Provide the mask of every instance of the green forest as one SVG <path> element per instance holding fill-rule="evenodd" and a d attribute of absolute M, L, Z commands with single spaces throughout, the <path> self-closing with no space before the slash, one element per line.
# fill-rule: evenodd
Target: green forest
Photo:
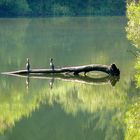
<path fill-rule="evenodd" d="M 42 16 L 40 17 L 49 16 L 77 16 L 96 15 L 125 15 L 126 7 L 126 1 L 124 0 L 115 0 L 117 1 L 111 0 L 67 0 L 0 0 L 0 17 L 9 17 L 36 16 Z"/>
<path fill-rule="evenodd" d="M 139 51 L 140 45 L 140 29 L 139 31 L 140 23 L 140 1 L 137 0 L 136 2 L 136 0 L 132 2 L 128 2 L 127 7 L 127 11 L 126 13 L 128 20 L 126 29 L 128 41 L 129 39 L 132 43 L 134 47 L 138 48 L 137 55 L 136 53 L 137 61 L 137 62 L 135 66 L 136 72 L 135 77 L 137 88 L 140 87 L 140 55 Z M 139 122 L 140 114 L 140 110 L 139 105 L 140 107 L 140 101 L 138 96 L 136 100 L 130 107 L 129 105 L 129 110 L 126 114 L 126 119 L 125 119 L 127 126 L 126 136 L 125 139 L 127 140 L 131 139 L 138 140 L 140 137 L 140 120 Z"/>

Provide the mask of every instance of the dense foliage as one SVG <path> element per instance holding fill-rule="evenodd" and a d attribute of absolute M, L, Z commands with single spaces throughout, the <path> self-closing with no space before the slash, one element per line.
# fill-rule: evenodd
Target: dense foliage
<path fill-rule="evenodd" d="M 140 5 L 139 1 L 138 3 L 131 2 L 133 3 L 128 4 L 127 7 L 127 16 L 129 21 L 128 22 L 127 29 L 126 27 L 127 33 L 127 35 L 128 39 L 132 41 L 135 46 L 136 47 L 140 47 L 140 29 L 139 31 L 140 27 L 140 13 L 139 15 L 140 11 Z"/>
<path fill-rule="evenodd" d="M 130 107 L 130 109 L 126 114 L 126 120 L 125 120 L 127 124 L 127 129 L 126 133 L 125 140 L 139 140 L 140 136 L 140 128 L 139 130 L 140 126 L 140 118 L 139 120 L 140 116 L 140 107 L 139 109 L 140 104 L 140 100 L 134 104 Z"/>
<path fill-rule="evenodd" d="M 137 0 L 133 1 L 128 1 L 127 8 L 127 12 L 128 22 L 126 30 L 127 31 L 127 35 L 128 39 L 132 41 L 133 45 L 138 48 L 140 48 L 140 13 L 140 2 L 139 0 L 135 1 Z M 140 107 L 139 109 L 140 103 L 140 95 L 138 94 L 136 99 L 135 100 L 133 104 L 128 107 L 128 110 L 126 114 L 126 120 L 125 118 L 126 126 L 126 131 L 125 140 L 139 140 L 140 136 L 140 119 L 139 121 L 140 115 Z M 140 83 L 140 57 L 139 52 L 137 56 L 138 58 L 135 68 L 137 70 L 137 74 L 136 72 L 135 77 L 136 85 L 139 91 Z"/>
<path fill-rule="evenodd" d="M 1 17 L 6 16 L 48 16 L 55 16 L 68 15 L 72 16 L 85 15 L 124 15 L 125 13 L 125 0 L 119 0 L 115 1 L 111 0 L 69 0 L 0 0 L 0 15 Z"/>

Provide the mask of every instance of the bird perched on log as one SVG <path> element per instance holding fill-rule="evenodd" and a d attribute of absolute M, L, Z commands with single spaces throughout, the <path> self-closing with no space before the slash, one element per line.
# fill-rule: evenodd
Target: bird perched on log
<path fill-rule="evenodd" d="M 29 73 L 30 67 L 29 58 L 27 58 L 26 68 Z"/>
<path fill-rule="evenodd" d="M 53 58 L 50 58 L 50 67 L 53 71 L 54 69 Z"/>

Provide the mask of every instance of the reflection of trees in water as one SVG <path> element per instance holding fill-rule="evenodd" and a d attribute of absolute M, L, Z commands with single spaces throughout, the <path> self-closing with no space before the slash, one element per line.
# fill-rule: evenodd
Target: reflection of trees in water
<path fill-rule="evenodd" d="M 88 124 L 88 129 L 85 131 L 89 131 L 90 133 L 94 132 L 95 134 L 99 131 L 102 136 L 103 134 L 103 138 L 101 139 L 113 140 L 111 139 L 116 139 L 120 140 L 124 138 L 124 125 L 122 121 L 123 117 L 123 114 L 119 115 L 120 113 L 120 111 L 116 110 L 115 111 L 111 110 L 113 111 L 108 111 L 105 109 L 103 110 L 99 110 L 92 115 L 94 116 L 91 116 L 87 124 Z"/>
<path fill-rule="evenodd" d="M 25 121 L 17 123 L 17 127 L 13 130 L 13 135 L 15 135 L 20 136 L 18 135 L 26 130 L 26 136 L 23 138 L 29 138 L 29 137 L 36 140 L 39 137 L 58 140 L 59 139 L 66 139 L 70 140 L 75 138 L 76 136 L 76 139 L 86 140 L 90 140 L 97 139 L 104 140 L 105 138 L 109 140 L 112 140 L 113 136 L 117 136 L 115 137 L 120 140 L 123 139 L 120 134 L 124 131 L 121 129 L 123 129 L 121 125 L 118 126 L 118 121 L 117 123 L 115 119 L 116 124 L 110 120 L 112 115 L 115 113 L 111 112 L 101 111 L 96 112 L 93 114 L 81 112 L 78 112 L 76 116 L 74 117 L 73 118 L 70 114 L 69 116 L 63 112 L 58 104 L 54 104 L 53 108 L 48 108 L 45 106 L 41 107 L 40 110 L 34 113 L 33 114 L 32 118 L 29 118 L 28 121 Z M 89 121 L 91 121 L 89 127 Z M 19 131 L 15 131 L 19 129 L 21 130 Z M 30 134 L 31 132 L 32 130 L 32 134 Z M 36 127 L 37 124 L 37 129 Z"/>
<path fill-rule="evenodd" d="M 55 81 L 55 83 L 51 91 L 48 82 L 44 82 L 36 80 L 31 81 L 29 87 L 29 92 L 30 93 L 26 94 L 25 85 L 25 78 L 24 81 L 16 79 L 14 81 L 9 79 L 5 81 L 1 78 L 0 99 L 0 110 L 1 114 L 0 119 L 0 128 L 1 132 L 2 132 L 15 125 L 15 123 L 25 117 L 31 116 L 31 113 L 40 107 L 40 104 L 48 104 L 53 106 L 57 102 L 64 111 L 64 112 L 70 115 L 72 114 L 76 119 L 79 112 L 83 112 L 88 116 L 79 123 L 85 126 L 85 130 L 87 135 L 92 134 L 93 130 L 102 130 L 106 133 L 113 129 L 123 129 L 123 126 L 121 117 L 117 117 L 119 118 L 117 125 L 112 119 L 116 120 L 117 119 L 111 116 L 123 116 L 123 110 L 126 105 L 127 91 L 129 84 L 129 77 L 125 85 L 123 80 L 113 88 L 109 85 L 100 85 L 96 86 L 92 85 L 86 85 L 78 83 L 68 83 Z M 58 48 L 55 51 L 55 56 L 58 58 L 64 53 L 69 57 L 68 61 L 71 59 L 70 55 L 73 50 L 78 54 L 82 50 L 83 54 L 87 53 L 87 56 L 92 62 L 91 57 L 93 56 L 93 52 L 97 52 L 94 56 L 93 62 L 99 62 L 108 63 L 108 61 L 118 59 L 123 65 L 123 60 L 125 61 L 125 65 L 121 66 L 128 70 L 129 70 L 130 65 L 129 60 L 126 62 L 125 55 L 119 55 L 115 53 L 116 56 L 110 56 L 111 58 L 106 57 L 106 53 L 102 53 L 100 49 L 106 50 L 105 46 L 100 44 L 99 42 L 104 42 L 108 48 L 108 46 L 114 46 L 115 42 L 120 42 L 120 35 L 116 36 L 110 41 L 104 37 L 108 34 L 108 38 L 113 35 L 108 28 L 105 31 L 105 35 L 101 34 L 100 38 L 93 40 L 93 36 L 98 37 L 95 32 L 91 32 L 90 27 L 88 27 L 90 31 L 85 39 L 85 44 L 80 40 L 74 45 L 75 40 L 71 39 L 71 32 L 73 36 L 73 31 L 75 31 L 75 28 L 69 32 L 69 36 L 64 37 L 68 30 L 67 28 L 64 32 L 59 33 L 59 25 L 56 33 L 55 30 L 52 34 L 47 32 L 52 31 L 50 26 L 45 28 L 50 30 L 45 31 L 43 26 L 39 33 L 38 33 L 37 29 L 34 33 L 34 38 L 32 35 L 31 30 L 33 31 L 38 26 L 34 26 L 34 28 L 29 28 L 33 26 L 31 24 L 27 30 L 28 35 L 24 38 L 24 33 L 25 29 L 20 30 L 19 34 L 22 32 L 21 36 L 17 34 L 18 30 L 13 35 L 10 29 L 5 32 L 6 33 L 5 37 L 9 34 L 11 38 L 10 40 L 13 44 L 13 46 L 19 46 L 22 44 L 21 48 L 14 51 L 17 55 L 19 61 L 25 60 L 25 54 L 28 55 L 36 48 L 36 52 L 31 54 L 32 59 L 38 56 L 38 50 L 40 50 L 40 54 L 44 54 L 47 59 L 49 54 L 51 51 L 51 55 L 54 53 L 52 48 Z M 39 60 L 34 59 L 33 65 L 42 63 L 44 65 L 47 60 L 43 59 L 42 61 L 38 61 L 43 57 L 37 59 Z M 5 54 L 10 53 L 8 45 L 3 52 L 1 56 L 3 60 L 5 58 Z M 77 33 L 82 27 L 78 28 L 79 24 L 76 23 L 77 27 L 74 38 L 78 39 L 81 32 L 77 34 Z M 33 42 L 31 51 L 27 51 L 30 45 L 30 38 Z M 44 38 L 40 39 L 36 38 L 37 32 L 39 36 L 44 33 Z M 123 46 L 120 50 L 121 54 L 127 49 Z M 43 47 L 41 50 L 42 42 L 46 42 L 45 41 L 47 37 L 48 44 L 43 43 Z M 87 48 L 85 52 L 87 44 L 94 49 L 92 50 Z M 98 42 L 97 47 L 92 47 L 95 42 Z M 85 47 L 79 47 L 75 50 L 75 45 L 79 46 L 81 45 Z M 112 49 L 108 49 L 109 54 L 112 54 Z M 83 62 L 79 56 L 79 60 L 75 59 L 78 62 Z M 115 29 L 113 32 L 118 32 L 117 25 Z M 16 68 L 15 63 L 9 66 Z M 96 120 L 96 127 L 94 127 L 94 120 Z M 117 53 L 118 48 L 116 46 L 113 50 L 113 52 L 115 48 Z M 83 30 L 82 34 L 87 32 L 87 30 Z M 94 114 L 99 114 L 97 115 L 94 119 Z M 127 71 L 127 76 L 129 75 L 129 71 Z M 24 42 L 27 44 L 23 47 Z M 55 43 L 53 39 L 57 39 Z M 43 50 L 47 47 L 47 51 Z M 92 19 L 89 24 L 92 24 Z M 63 25 L 67 24 L 64 21 Z M 70 39 L 70 44 L 67 43 Z M 74 46 L 73 49 L 69 46 Z M 109 29 L 110 28 L 110 24 L 108 24 Z M 110 136 L 112 138 L 112 131 Z M 105 29 L 106 25 L 102 28 Z M 7 32 L 10 31 L 11 35 Z M 64 47 L 69 47 L 69 51 L 67 48 Z M 60 45 L 56 45 L 57 42 Z M 58 55 L 56 52 L 60 52 Z M 9 54 L 10 57 L 13 54 Z M 76 57 L 78 55 L 73 55 Z M 75 63 L 71 61 L 70 63 Z M 117 46 L 121 46 L 120 44 Z M 115 130 L 117 134 L 117 130 Z M 102 56 L 104 57 L 97 57 Z"/>
<path fill-rule="evenodd" d="M 101 81 L 96 79 L 98 84 L 98 85 L 91 85 L 73 82 L 66 82 L 62 80 L 56 78 L 54 82 L 55 77 L 51 77 L 47 81 L 47 79 L 43 80 L 35 79 L 30 80 L 31 76 L 26 78 L 28 79 L 22 78 L 11 77 L 5 81 L 7 89 L 0 87 L 2 91 L 11 93 L 11 97 L 5 94 L 0 95 L 3 102 L 0 102 L 0 112 L 2 112 L 2 118 L 0 119 L 4 127 L 0 128 L 1 132 L 5 131 L 12 127 L 15 123 L 25 117 L 31 116 L 33 112 L 39 108 L 41 104 L 47 104 L 53 107 L 52 109 L 56 107 L 57 103 L 63 111 L 67 114 L 72 117 L 72 122 L 74 122 L 74 119 L 79 119 L 79 115 L 84 117 L 78 121 L 78 127 L 75 123 L 70 129 L 78 129 L 80 130 L 75 130 L 75 134 L 83 133 L 82 139 L 90 137 L 92 139 L 94 135 L 102 140 L 101 134 L 108 139 L 112 139 L 113 137 L 118 139 L 122 139 L 124 134 L 124 128 L 123 119 L 125 111 L 127 104 L 131 99 L 128 98 L 129 91 L 133 90 L 134 84 L 131 84 L 131 81 L 127 80 L 125 83 L 124 79 L 117 83 L 115 87 L 112 87 L 111 84 L 99 84 Z M 66 133 L 63 127 L 67 125 L 65 121 L 62 126 L 55 125 L 55 127 Z M 46 123 L 45 129 L 48 129 L 52 127 L 51 124 L 47 125 Z M 26 86 L 28 86 L 28 94 L 26 94 L 25 82 L 26 80 Z M 35 126 L 31 126 L 32 130 L 37 131 Z M 10 107 L 6 108 L 4 101 Z M 16 84 L 18 88 L 12 88 Z M 103 82 L 107 81 L 103 77 Z M 60 119 L 52 118 L 58 121 Z M 10 116 L 9 120 L 6 119 Z M 55 115 L 58 116 L 57 112 Z M 51 88 L 50 82 L 52 86 Z M 42 122 L 41 120 L 40 126 Z M 5 112 L 2 111 L 5 110 Z"/>
<path fill-rule="evenodd" d="M 127 127 L 126 132 L 125 139 L 128 140 L 139 140 L 140 136 L 140 98 L 138 98 L 136 102 L 135 100 L 135 103 L 134 103 L 130 105 L 129 104 L 129 109 L 126 113 L 125 120 L 126 126 L 127 124 L 126 129 Z"/>
<path fill-rule="evenodd" d="M 140 102 L 140 97 L 139 93 L 140 91 L 139 84 L 139 80 L 138 76 L 140 76 L 136 74 L 135 76 L 135 80 L 133 80 L 128 84 L 130 84 L 128 89 L 127 90 L 127 100 L 126 98 L 127 102 L 126 111 L 124 117 L 124 121 L 126 125 L 125 136 L 125 140 L 139 140 L 140 136 L 140 120 L 139 122 L 140 118 L 140 111 L 139 107 L 140 105 L 139 100 Z"/>
<path fill-rule="evenodd" d="M 29 20 L 23 19 L 0 19 L 0 44 L 3 44 L 1 45 L 0 58 L 0 64 L 2 65 L 2 69 L 6 70 L 8 68 L 16 68 L 22 65 L 22 58 L 24 58 L 24 59 L 28 56 L 24 56 L 27 54 L 24 54 L 25 43 L 24 40 L 26 34 L 26 30 L 28 26 L 29 22 Z"/>
<path fill-rule="evenodd" d="M 37 20 L 39 19 L 34 19 L 30 20 L 30 23 L 27 29 L 25 40 L 27 41 L 25 47 L 32 52 L 32 58 L 38 57 L 38 61 L 34 60 L 32 61 L 38 65 L 43 65 L 47 66 L 49 57 L 53 57 L 57 60 L 56 65 L 78 65 L 90 63 L 98 63 L 109 64 L 116 61 L 116 59 L 121 61 L 118 62 L 119 65 L 124 62 L 122 60 L 126 59 L 125 55 L 121 55 L 123 52 L 126 53 L 126 47 L 129 46 L 126 39 L 122 28 L 123 23 L 125 24 L 123 17 L 112 18 L 108 17 L 105 18 L 88 17 L 84 18 L 53 18 L 43 19 Z M 120 53 L 115 53 L 112 56 L 112 52 L 118 52 L 119 49 Z M 38 51 L 43 55 L 38 56 Z M 119 20 L 120 24 L 117 24 Z M 113 29 L 112 26 L 112 21 L 113 23 Z M 131 58 L 128 57 L 127 60 Z M 80 53 L 80 55 L 76 55 Z M 124 36 L 124 38 L 121 37 Z M 124 64 L 127 65 L 127 63 Z M 111 19 L 111 24 L 110 22 Z"/>
<path fill-rule="evenodd" d="M 70 82 L 66 82 L 55 80 L 55 82 L 52 89 L 51 89 L 49 84 L 50 80 L 42 80 L 34 79 L 29 83 L 30 79 L 22 79 L 13 77 L 10 82 L 9 78 L 6 82 L 7 89 L 1 89 L 2 91 L 9 92 L 12 96 L 6 96 L 6 94 L 2 94 L 0 98 L 4 101 L 0 103 L 2 109 L 1 112 L 4 110 L 6 111 L 2 113 L 2 117 L 1 122 L 7 127 L 1 128 L 1 132 L 13 126 L 17 121 L 21 119 L 25 116 L 27 117 L 38 108 L 40 107 L 40 104 L 48 104 L 52 106 L 56 103 L 60 105 L 64 112 L 70 115 L 71 114 L 77 118 L 77 116 L 80 112 L 85 114 L 86 118 L 85 120 L 80 122 L 81 125 L 84 125 L 84 132 L 89 131 L 86 133 L 92 134 L 92 131 L 96 132 L 96 129 L 100 131 L 101 130 L 106 132 L 103 133 L 107 133 L 107 131 L 113 130 L 108 126 L 108 122 L 113 128 L 114 130 L 117 125 L 122 131 L 123 127 L 123 124 L 115 124 L 114 126 L 115 121 L 112 122 L 113 116 L 117 116 L 120 114 L 119 120 L 121 123 L 121 118 L 123 115 L 122 109 L 125 103 L 126 93 L 122 94 L 122 90 L 120 86 L 122 84 L 117 84 L 115 88 L 110 85 L 87 85 L 80 83 Z M 25 80 L 28 87 L 28 94 L 26 94 L 25 84 Z M 17 83 L 17 88 L 11 88 L 11 87 Z M 4 103 L 5 101 L 8 106 L 8 109 Z M 96 125 L 94 127 L 95 120 L 97 120 Z M 9 121 L 7 119 L 8 116 L 10 116 Z M 119 131 L 115 130 L 116 134 Z M 87 129 L 91 129 L 90 131 Z"/>
<path fill-rule="evenodd" d="M 140 136 L 140 94 L 139 96 L 140 88 L 140 76 L 139 72 L 140 68 L 139 57 L 135 66 L 136 69 L 138 73 L 135 74 L 135 81 L 132 81 L 130 84 L 130 88 L 128 90 L 129 94 L 128 95 L 129 104 L 127 108 L 128 108 L 126 112 L 125 119 L 126 126 L 126 130 L 125 139 L 128 140 L 139 140 Z M 134 87 L 135 84 L 135 89 Z"/>

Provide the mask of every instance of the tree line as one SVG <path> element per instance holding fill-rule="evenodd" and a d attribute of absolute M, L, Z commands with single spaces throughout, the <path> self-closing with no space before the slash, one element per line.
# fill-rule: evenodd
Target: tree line
<path fill-rule="evenodd" d="M 126 7 L 125 9 L 126 5 L 125 0 L 119 0 L 113 1 L 115 0 L 0 0 L 0 16 L 2 17 L 11 16 L 71 16 L 98 15 L 125 15 Z"/>

